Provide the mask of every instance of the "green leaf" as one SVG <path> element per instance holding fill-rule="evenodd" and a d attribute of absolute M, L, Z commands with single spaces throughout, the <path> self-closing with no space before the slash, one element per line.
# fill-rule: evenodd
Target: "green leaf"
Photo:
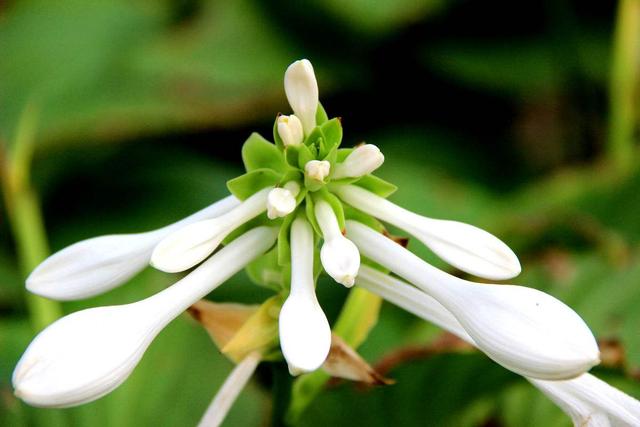
<path fill-rule="evenodd" d="M 242 146 L 242 157 L 247 173 L 259 169 L 273 169 L 274 171 L 283 173 L 286 168 L 286 164 L 282 152 L 272 143 L 267 140 L 254 131 Z"/>
<path fill-rule="evenodd" d="M 316 113 L 316 124 L 319 126 L 323 124 L 328 120 L 328 116 L 324 108 L 321 103 L 318 103 L 318 107 Z"/>
<path fill-rule="evenodd" d="M 387 197 L 394 193 L 398 187 L 380 178 L 370 174 L 371 175 L 366 175 L 359 179 L 355 184 L 372 192 L 382 197 Z"/>
<path fill-rule="evenodd" d="M 316 156 L 316 152 L 315 147 L 311 146 L 301 145 L 298 151 L 298 167 L 303 170 L 304 170 L 306 164 L 310 161 L 315 160 Z"/>
<path fill-rule="evenodd" d="M 343 135 L 343 131 L 340 120 L 337 117 L 326 122 L 320 126 L 320 128 L 324 136 L 320 146 L 320 157 L 323 158 L 327 156 L 333 149 L 339 147 L 342 140 Z"/>
<path fill-rule="evenodd" d="M 271 169 L 256 169 L 252 171 L 227 181 L 227 187 L 231 193 L 241 200 L 244 200 L 263 188 L 276 185 L 281 179 L 282 175 Z"/>
<path fill-rule="evenodd" d="M 337 151 L 337 156 L 336 160 L 338 163 L 342 163 L 348 156 L 350 154 L 353 152 L 354 148 L 339 148 Z"/>
<path fill-rule="evenodd" d="M 307 137 L 304 141 L 304 145 L 309 146 L 314 146 L 319 147 L 321 144 L 321 140 L 322 140 L 326 139 L 323 133 L 321 128 L 318 126 L 316 126 Z"/>
<path fill-rule="evenodd" d="M 279 113 L 274 122 L 273 129 L 273 136 L 276 147 L 281 150 L 284 151 L 285 148 L 284 143 L 281 138 L 278 131 L 278 117 L 280 117 Z"/>
<path fill-rule="evenodd" d="M 305 208 L 306 216 L 309 222 L 317 235 L 322 236 L 322 233 L 316 219 L 315 215 L 313 198 L 311 194 L 307 194 L 305 201 Z"/>

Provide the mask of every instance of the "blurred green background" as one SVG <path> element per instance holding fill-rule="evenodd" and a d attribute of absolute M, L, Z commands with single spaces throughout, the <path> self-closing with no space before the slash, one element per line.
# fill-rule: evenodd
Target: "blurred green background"
<path fill-rule="evenodd" d="M 240 146 L 253 129 L 269 137 L 276 112 L 289 112 L 283 90 L 283 70 L 297 58 L 308 57 L 316 67 L 322 102 L 331 116 L 342 116 L 347 147 L 364 140 L 379 146 L 388 159 L 378 174 L 401 187 L 391 199 L 424 215 L 470 222 L 498 235 L 518 252 L 525 272 L 515 282 L 545 290 L 567 302 L 586 319 L 603 346 L 603 363 L 594 373 L 640 398 L 640 180 L 637 137 L 640 36 L 640 2 L 523 1 L 517 2 L 442 0 L 351 1 L 165 0 L 10 0 L 0 3 L 0 163 L 4 201 L 0 215 L 0 426 L 194 426 L 232 366 L 218 351 L 200 326 L 184 315 L 161 333 L 129 380 L 109 396 L 74 410 L 32 409 L 14 399 L 9 379 L 14 365 L 39 327 L 33 309 L 39 303 L 25 296 L 24 277 L 49 252 L 98 234 L 149 230 L 173 221 L 226 195 L 225 181 L 241 173 Z M 296 423 L 302 426 L 570 426 L 569 419 L 523 379 L 504 370 L 479 353 L 443 347 L 441 331 L 391 306 L 384 304 L 378 324 L 359 351 L 373 364 L 396 357 L 386 374 L 398 382 L 390 387 L 367 388 L 344 382 L 331 383 Z M 283 413 L 272 397 L 283 365 L 263 364 L 228 416 L 225 426 L 278 426 Z M 124 286 L 97 298 L 63 305 L 65 313 L 86 307 L 135 301 L 168 286 L 176 277 L 148 269 Z M 261 302 L 269 292 L 252 285 L 242 273 L 211 295 L 217 301 Z M 329 317 L 335 320 L 347 291 L 325 280 L 318 285 L 319 298 Z M 427 259 L 447 268 L 414 241 L 411 248 Z"/>

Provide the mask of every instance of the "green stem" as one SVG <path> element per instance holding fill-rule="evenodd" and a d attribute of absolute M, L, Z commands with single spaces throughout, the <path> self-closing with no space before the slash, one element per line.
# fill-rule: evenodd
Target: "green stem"
<path fill-rule="evenodd" d="M 48 256 L 49 252 L 47 240 L 39 202 L 35 191 L 31 188 L 29 179 L 31 160 L 33 156 L 36 127 L 36 114 L 33 108 L 27 107 L 18 125 L 16 138 L 10 156 L 3 156 L 2 169 L 3 173 L 2 186 L 8 213 L 11 228 L 16 244 L 17 253 L 24 278 L 42 261 Z M 26 293 L 26 301 L 31 322 L 35 330 L 41 330 L 63 314 L 59 303 L 28 293 Z"/>
<path fill-rule="evenodd" d="M 377 321 L 378 316 L 382 301 L 380 297 L 360 288 L 354 288 L 350 292 L 332 332 L 341 337 L 351 347 L 356 348 L 362 344 Z M 322 370 L 317 370 L 312 373 L 304 375 L 295 380 L 292 391 L 290 404 L 286 418 L 287 424 L 295 425 L 305 410 L 323 389 L 330 376 Z"/>
<path fill-rule="evenodd" d="M 608 141 L 608 154 L 610 159 L 621 172 L 627 172 L 634 162 L 634 138 L 637 88 L 640 55 L 640 0 L 619 0 L 614 39 L 612 67 L 610 78 L 609 98 L 610 104 L 610 117 Z"/>

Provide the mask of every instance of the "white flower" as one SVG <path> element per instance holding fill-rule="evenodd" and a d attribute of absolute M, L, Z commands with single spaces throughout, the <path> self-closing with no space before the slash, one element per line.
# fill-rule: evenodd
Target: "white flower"
<path fill-rule="evenodd" d="M 463 271 L 482 277 L 495 280 L 509 279 L 518 275 L 521 270 L 520 264 L 516 256 L 510 248 L 490 233 L 473 226 L 455 221 L 439 220 L 423 217 L 398 206 L 360 187 L 352 185 L 339 186 L 335 191 L 341 199 L 362 211 L 400 228 L 413 235 L 445 261 Z"/>
<path fill-rule="evenodd" d="M 526 378 L 563 409 L 572 419 L 576 427 L 591 426 L 629 426 L 640 425 L 640 402 L 590 374 L 583 374 L 573 379 L 561 381 L 548 381 Z M 379 295 L 390 302 L 456 335 L 475 347 L 475 342 L 466 332 L 454 316 L 432 297 L 405 283 L 367 266 L 362 266 L 357 281 L 357 285 Z"/>
<path fill-rule="evenodd" d="M 241 204 L 225 214 L 218 217 L 193 223 L 179 229 L 165 238 L 154 248 L 150 262 L 152 266 L 166 272 L 179 272 L 189 269 L 209 256 L 233 230 L 264 212 L 267 207 L 267 198 L 272 188 L 266 188 L 257 192 L 245 200 Z"/>
<path fill-rule="evenodd" d="M 222 424 L 228 412 L 241 391 L 245 386 L 257 367 L 262 357 L 259 352 L 253 352 L 248 355 L 241 361 L 236 366 L 227 378 L 209 406 L 197 427 L 217 427 Z"/>
<path fill-rule="evenodd" d="M 451 312 L 481 350 L 498 363 L 517 373 L 535 378 L 553 380 L 572 378 L 587 371 L 599 362 L 599 351 L 596 341 L 588 327 L 576 313 L 562 302 L 538 290 L 512 285 L 480 285 L 454 277 L 431 266 L 404 248 L 364 225 L 353 221 L 347 221 L 347 231 L 351 239 L 358 247 L 363 255 L 395 272 L 434 298 Z"/>
<path fill-rule="evenodd" d="M 285 72 L 284 85 L 287 98 L 296 116 L 301 120 L 305 135 L 308 135 L 316 125 L 316 113 L 319 101 L 319 95 L 318 86 L 312 65 L 308 60 L 302 59 L 291 64 Z"/>
<path fill-rule="evenodd" d="M 290 181 L 282 188 L 275 188 L 270 191 L 267 198 L 267 215 L 269 219 L 273 219 L 286 216 L 294 211 L 297 205 L 295 196 L 299 193 L 299 185 L 294 181 Z"/>
<path fill-rule="evenodd" d="M 381 152 L 378 147 L 372 144 L 364 144 L 355 148 L 353 152 L 348 155 L 343 163 L 338 163 L 332 176 L 332 179 L 336 179 L 360 177 L 371 173 L 380 167 L 384 161 L 384 156 Z"/>
<path fill-rule="evenodd" d="M 64 407 L 77 405 L 97 399 L 114 389 L 126 379 L 137 364 L 148 346 L 158 333 L 172 320 L 191 305 L 206 295 L 274 244 L 278 229 L 263 227 L 258 227 L 240 236 L 179 282 L 155 295 L 133 304 L 94 308 L 80 311 L 59 319 L 40 333 L 31 343 L 15 368 L 12 380 L 16 395 L 31 405 L 46 407 Z"/>
<path fill-rule="evenodd" d="M 277 119 L 277 131 L 285 147 L 300 145 L 304 139 L 304 133 L 301 121 L 293 114 L 288 116 L 284 115 L 280 115 Z"/>
<path fill-rule="evenodd" d="M 337 282 L 342 284 L 347 287 L 353 286 L 356 277 L 360 266 L 360 254 L 355 244 L 345 237 L 340 230 L 336 216 L 331 206 L 325 200 L 318 200 L 315 206 L 315 215 L 323 235 L 324 241 L 320 253 L 322 265 L 327 273 Z"/>
<path fill-rule="evenodd" d="M 331 329 L 315 295 L 313 268 L 314 246 L 313 230 L 305 219 L 298 218 L 292 223 L 291 232 L 291 292 L 280 310 L 279 325 L 280 345 L 290 371 L 293 375 L 315 370 L 322 366 L 329 352 L 331 344 Z"/>
<path fill-rule="evenodd" d="M 329 176 L 330 170 L 330 162 L 323 160 L 322 161 L 316 160 L 311 160 L 305 164 L 305 174 L 310 178 L 316 181 L 323 182 L 325 178 Z"/>
<path fill-rule="evenodd" d="M 109 235 L 92 238 L 74 244 L 50 256 L 37 267 L 27 279 L 26 286 L 29 291 L 40 296 L 63 301 L 87 298 L 107 291 L 119 286 L 148 265 L 153 249 L 162 239 L 179 228 L 194 222 L 224 214 L 237 206 L 240 202 L 232 195 L 190 216 L 173 224 L 157 230 L 144 233 Z"/>

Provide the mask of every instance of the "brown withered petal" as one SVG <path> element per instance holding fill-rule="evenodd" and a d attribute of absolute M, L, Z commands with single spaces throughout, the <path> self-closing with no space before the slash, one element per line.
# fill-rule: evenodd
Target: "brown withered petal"
<path fill-rule="evenodd" d="M 188 310 L 189 314 L 204 327 L 218 348 L 221 349 L 229 342 L 247 320 L 257 311 L 259 306 L 255 305 L 247 305 L 235 303 L 217 303 L 206 300 L 200 300 L 191 306 Z"/>
<path fill-rule="evenodd" d="M 371 385 L 389 385 L 394 383 L 394 380 L 386 378 L 373 369 L 366 361 L 339 336 L 332 334 L 331 348 L 328 356 L 322 367 L 331 376 L 360 382 Z"/>

